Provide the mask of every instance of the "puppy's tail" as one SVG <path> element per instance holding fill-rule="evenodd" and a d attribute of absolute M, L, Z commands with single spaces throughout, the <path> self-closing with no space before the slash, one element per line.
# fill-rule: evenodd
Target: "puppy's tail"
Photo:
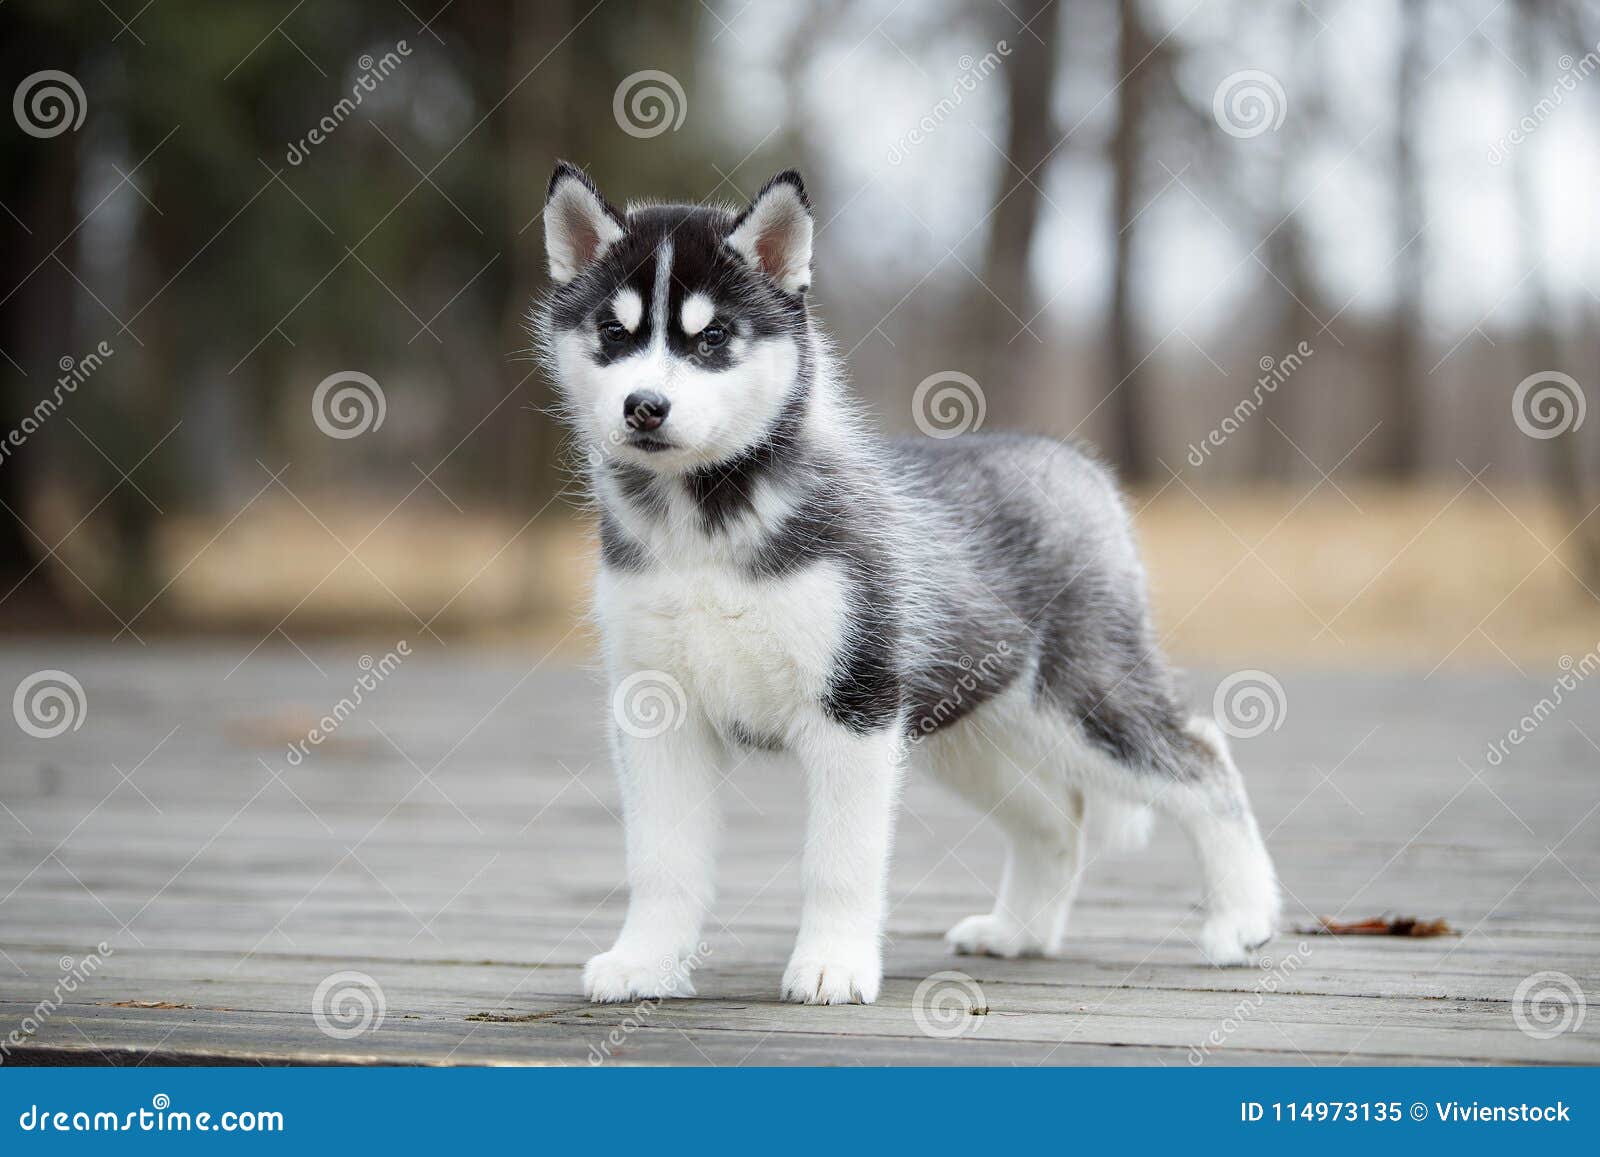
<path fill-rule="evenodd" d="M 1107 795 L 1091 794 L 1085 798 L 1085 830 L 1092 847 L 1113 851 L 1138 850 L 1148 845 L 1155 814 L 1150 807 Z"/>

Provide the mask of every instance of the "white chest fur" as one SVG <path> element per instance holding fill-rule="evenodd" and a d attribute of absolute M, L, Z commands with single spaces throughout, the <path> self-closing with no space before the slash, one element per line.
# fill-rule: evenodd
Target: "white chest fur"
<path fill-rule="evenodd" d="M 620 678 L 639 670 L 661 670 L 680 682 L 691 701 L 718 726 L 740 725 L 762 735 L 782 736 L 826 693 L 847 621 L 847 584 L 837 563 L 824 560 L 782 578 L 752 579 L 722 565 L 656 568 L 638 574 L 602 570 L 596 587 L 597 607 L 613 677 Z"/>

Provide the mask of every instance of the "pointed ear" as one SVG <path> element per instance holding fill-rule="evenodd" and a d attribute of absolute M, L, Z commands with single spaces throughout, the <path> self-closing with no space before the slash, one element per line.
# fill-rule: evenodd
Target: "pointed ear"
<path fill-rule="evenodd" d="M 547 253 L 551 278 L 559 284 L 566 284 L 622 237 L 625 231 L 625 219 L 600 193 L 596 186 L 582 170 L 565 161 L 558 161 L 549 186 L 544 214 Z"/>
<path fill-rule="evenodd" d="M 771 179 L 748 208 L 738 217 L 727 243 L 748 263 L 763 272 L 786 293 L 801 295 L 810 285 L 813 232 L 813 219 L 800 175 L 789 169 Z"/>

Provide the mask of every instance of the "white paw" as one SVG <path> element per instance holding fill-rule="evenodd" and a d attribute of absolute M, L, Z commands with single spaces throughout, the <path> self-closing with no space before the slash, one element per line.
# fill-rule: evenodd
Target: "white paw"
<path fill-rule="evenodd" d="M 871 1004 L 877 999 L 882 977 L 881 954 L 876 945 L 858 947 L 834 946 L 819 949 L 797 948 L 785 971 L 782 983 L 782 998 L 790 1002 L 813 1004 Z"/>
<path fill-rule="evenodd" d="M 615 1003 L 639 1000 L 695 996 L 695 991 L 687 971 L 672 957 L 643 958 L 620 954 L 614 950 L 592 957 L 585 965 L 582 981 L 585 998 L 597 1003 Z"/>
<path fill-rule="evenodd" d="M 1045 949 L 1039 938 L 1019 923 L 1001 914 L 990 913 L 967 917 L 954 926 L 946 935 L 945 939 L 948 946 L 958 954 L 985 955 L 1009 958 L 1044 955 Z"/>
<path fill-rule="evenodd" d="M 1249 909 L 1238 909 L 1219 912 L 1208 917 L 1201 929 L 1199 945 L 1206 958 L 1213 964 L 1219 966 L 1245 964 L 1255 960 L 1256 952 L 1275 934 L 1276 906 L 1272 905 Z"/>

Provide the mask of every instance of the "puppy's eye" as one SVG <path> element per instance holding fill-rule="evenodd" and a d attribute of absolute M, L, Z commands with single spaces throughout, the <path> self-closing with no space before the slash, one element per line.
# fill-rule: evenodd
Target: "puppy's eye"
<path fill-rule="evenodd" d="M 628 330 L 619 320 L 609 319 L 601 322 L 599 326 L 600 335 L 605 342 L 615 344 L 622 342 L 628 337 Z"/>
<path fill-rule="evenodd" d="M 729 339 L 729 333 L 726 327 L 718 322 L 712 322 L 702 330 L 700 336 L 702 341 L 707 348 L 714 349 L 724 346 Z"/>

